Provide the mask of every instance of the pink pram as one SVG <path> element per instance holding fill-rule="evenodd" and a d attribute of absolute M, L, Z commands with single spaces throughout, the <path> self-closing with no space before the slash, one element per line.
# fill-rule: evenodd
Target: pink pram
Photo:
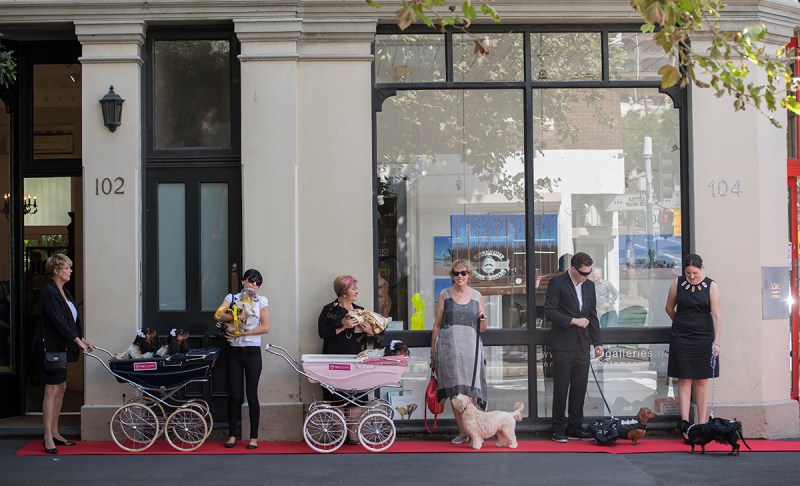
<path fill-rule="evenodd" d="M 359 358 L 354 355 L 303 354 L 299 363 L 284 349 L 278 346 L 267 344 L 264 350 L 282 358 L 299 373 L 307 377 L 311 383 L 318 383 L 333 394 L 343 399 L 341 404 L 324 401 L 315 401 L 310 404 L 303 426 L 304 440 L 315 451 L 325 453 L 333 452 L 344 444 L 349 431 L 357 432 L 360 443 L 368 450 L 378 452 L 388 449 L 394 442 L 396 434 L 393 418 L 394 413 L 388 401 L 381 399 L 365 400 L 370 393 L 381 387 L 400 387 L 400 381 L 408 366 L 408 358 L 404 356 L 390 356 L 375 358 Z"/>

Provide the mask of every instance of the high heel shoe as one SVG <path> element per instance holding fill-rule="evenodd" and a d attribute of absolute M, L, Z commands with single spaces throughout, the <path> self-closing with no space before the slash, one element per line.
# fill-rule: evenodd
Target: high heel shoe
<path fill-rule="evenodd" d="M 49 454 L 58 454 L 58 452 L 57 448 L 47 448 L 45 443 L 43 440 L 42 444 L 45 452 Z"/>
<path fill-rule="evenodd" d="M 68 439 L 61 440 L 59 439 L 53 438 L 53 441 L 55 445 L 69 446 L 75 446 L 76 444 L 75 442 Z"/>

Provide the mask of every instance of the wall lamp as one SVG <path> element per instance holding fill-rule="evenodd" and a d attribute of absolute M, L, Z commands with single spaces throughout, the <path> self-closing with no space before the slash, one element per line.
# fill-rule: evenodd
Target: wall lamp
<path fill-rule="evenodd" d="M 122 111 L 122 106 L 125 100 L 115 93 L 113 85 L 110 86 L 110 90 L 100 101 L 103 116 L 104 124 L 112 133 L 121 125 Z"/>

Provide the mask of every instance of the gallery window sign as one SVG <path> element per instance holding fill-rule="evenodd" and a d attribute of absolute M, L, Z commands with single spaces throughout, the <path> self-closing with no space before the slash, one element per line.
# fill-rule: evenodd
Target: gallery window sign
<path fill-rule="evenodd" d="M 493 215 L 451 215 L 450 253 L 453 261 L 460 259 L 466 259 L 470 261 L 474 269 L 472 285 L 486 295 L 507 293 L 525 285 L 525 271 L 527 263 L 525 232 L 525 218 L 523 214 L 495 214 Z M 534 215 L 533 221 L 537 253 L 542 249 L 542 255 L 555 255 L 557 243 L 557 216 L 553 214 Z M 541 255 L 536 255 L 537 262 Z"/>

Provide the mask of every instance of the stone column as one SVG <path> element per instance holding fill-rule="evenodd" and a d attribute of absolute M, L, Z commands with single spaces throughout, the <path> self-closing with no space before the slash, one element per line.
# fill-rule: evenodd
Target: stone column
<path fill-rule="evenodd" d="M 297 94 L 298 60 L 297 44 L 302 27 L 301 20 L 296 18 L 240 19 L 234 21 L 235 31 L 241 43 L 241 102 L 243 205 L 243 267 L 260 269 L 265 277 L 260 292 L 268 297 L 271 325 L 270 333 L 262 337 L 262 344 L 271 343 L 283 347 L 298 359 L 300 350 L 297 336 L 298 312 L 301 297 L 298 270 L 298 175 Z M 299 391 L 300 376 L 278 357 L 263 352 L 264 367 L 259 384 L 261 408 L 259 435 L 260 440 L 298 440 L 302 438 L 303 409 Z M 242 410 L 242 429 L 246 439 L 249 428 L 248 410 Z"/>
<path fill-rule="evenodd" d="M 85 302 L 83 317 L 85 335 L 92 343 L 112 351 L 126 348 L 141 319 L 141 222 L 142 194 L 140 179 L 143 161 L 142 146 L 142 48 L 145 38 L 145 24 L 141 21 L 81 21 L 75 23 L 76 34 L 82 45 L 82 99 L 84 231 L 83 235 L 85 260 L 83 272 Z M 118 384 L 114 378 L 93 359 L 85 359 L 85 390 L 81 424 L 83 440 L 108 440 L 108 420 L 122 402 L 122 393 L 132 396 L 135 392 L 130 386 Z M 99 100 L 108 93 L 110 85 L 124 100 L 121 126 L 112 132 L 104 126 Z"/>
<path fill-rule="evenodd" d="M 762 286 L 762 267 L 788 267 L 787 243 L 786 152 L 786 131 L 773 126 L 765 115 L 750 107 L 744 111 L 734 112 L 731 97 L 716 98 L 712 89 L 693 89 L 691 131 L 693 151 L 691 165 L 691 193 L 693 216 L 693 249 L 704 258 L 705 274 L 715 280 L 720 287 L 723 322 L 721 349 L 720 377 L 714 385 L 714 416 L 742 420 L 745 436 L 773 438 L 797 436 L 800 425 L 798 421 L 798 403 L 790 398 L 789 340 L 791 331 L 788 318 L 762 319 Z M 767 51 L 773 53 L 792 36 L 791 29 L 770 25 L 770 32 L 785 34 L 772 37 Z M 765 76 L 761 70 L 752 67 L 756 83 L 766 83 Z M 773 115 L 786 127 L 786 113 L 779 110 Z M 699 39 L 693 39 L 693 48 L 703 50 L 706 44 Z"/>

